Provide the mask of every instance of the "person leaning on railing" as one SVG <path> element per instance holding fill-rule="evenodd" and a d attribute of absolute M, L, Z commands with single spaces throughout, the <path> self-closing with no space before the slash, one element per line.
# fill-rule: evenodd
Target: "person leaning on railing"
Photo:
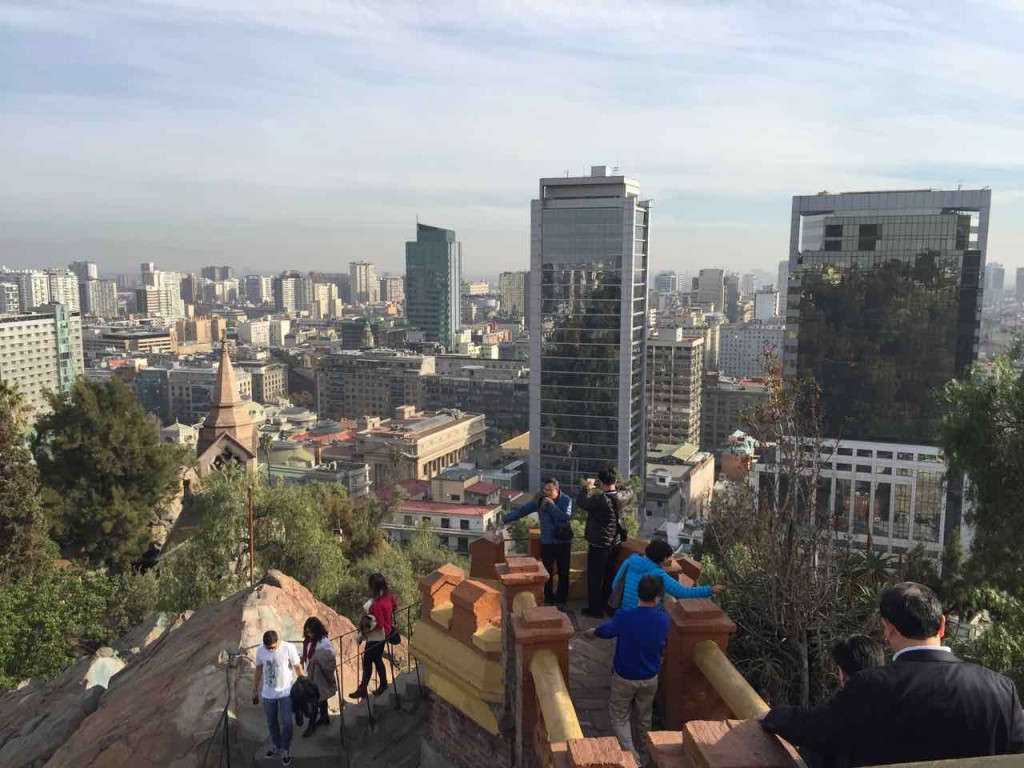
<path fill-rule="evenodd" d="M 567 602 L 570 583 L 569 579 L 573 533 L 570 523 L 572 512 L 572 501 L 570 496 L 561 491 L 559 481 L 554 477 L 544 479 L 541 491 L 535 499 L 502 516 L 502 525 L 513 522 L 534 513 L 538 516 L 541 535 L 541 560 L 550 577 L 544 586 L 545 605 L 556 605 L 560 610 L 564 610 Z M 557 566 L 558 580 L 557 592 L 554 588 L 555 566 Z"/>
<path fill-rule="evenodd" d="M 666 572 L 665 568 L 669 567 L 673 553 L 672 547 L 664 540 L 654 539 L 646 546 L 644 556 L 637 553 L 632 555 L 623 562 L 615 576 L 612 587 L 612 603 L 615 608 L 635 608 L 638 601 L 638 584 L 644 576 L 651 575 L 662 580 L 665 593 L 677 599 L 704 598 L 723 592 L 726 588 L 722 585 L 691 587 L 686 587 Z M 621 605 L 615 605 L 615 597 L 619 592 L 621 585 Z"/>
<path fill-rule="evenodd" d="M 761 720 L 763 727 L 799 747 L 808 747 L 818 752 L 846 755 L 851 766 L 879 765 L 1024 753 L 1024 713 L 1013 681 L 986 668 L 959 660 L 941 643 L 945 622 L 940 602 L 932 590 L 915 582 L 903 582 L 881 592 L 880 611 L 887 645 L 894 651 L 892 663 L 883 667 L 858 671 L 830 700 L 816 707 L 781 706 L 771 709 Z"/>

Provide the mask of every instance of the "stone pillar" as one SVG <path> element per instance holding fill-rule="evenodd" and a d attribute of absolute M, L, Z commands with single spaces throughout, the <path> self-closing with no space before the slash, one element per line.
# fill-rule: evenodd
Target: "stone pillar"
<path fill-rule="evenodd" d="M 722 768 L 740 766 L 747 768 L 791 768 L 796 765 L 797 753 L 786 748 L 781 741 L 766 732 L 756 720 L 739 721 L 726 720 L 713 722 L 705 721 L 691 721 L 685 725 L 682 741 L 682 755 L 689 762 L 682 765 L 703 766 L 710 768 Z M 681 763 L 657 762 L 658 768 L 667 768 Z"/>
<path fill-rule="evenodd" d="M 661 692 L 664 704 L 665 726 L 667 730 L 681 730 L 684 724 L 691 720 L 725 720 L 732 714 L 694 662 L 694 648 L 703 640 L 713 640 L 724 652 L 730 637 L 737 628 L 720 607 L 709 599 L 688 599 L 665 604 L 670 620 L 670 626 L 660 678 Z"/>
<path fill-rule="evenodd" d="M 470 556 L 470 577 L 474 579 L 481 579 L 493 581 L 498 578 L 494 567 L 499 563 L 504 563 L 506 559 L 504 539 L 498 537 L 495 531 L 488 531 L 480 538 L 469 544 Z"/>
<path fill-rule="evenodd" d="M 520 768 L 534 764 L 535 758 L 532 735 L 540 719 L 536 690 L 530 668 L 534 655 L 541 650 L 549 650 L 556 656 L 564 680 L 569 683 L 568 642 L 575 632 L 570 619 L 554 607 L 536 607 L 526 609 L 512 616 L 511 627 L 515 645 L 515 660 L 511 682 L 506 677 L 506 685 L 515 689 L 515 701 L 512 713 L 516 729 L 514 745 L 515 765 Z"/>
<path fill-rule="evenodd" d="M 465 580 L 463 570 L 452 564 L 445 564 L 435 571 L 422 578 L 418 583 L 418 588 L 421 594 L 421 619 L 431 621 L 431 613 L 434 609 L 451 602 L 451 595 L 456 586 Z"/>
<path fill-rule="evenodd" d="M 539 561 L 542 559 L 540 532 L 539 528 L 529 529 L 529 539 L 527 545 L 527 555 Z"/>
<path fill-rule="evenodd" d="M 533 592 L 537 606 L 543 605 L 543 587 L 548 578 L 548 574 L 538 559 L 531 557 L 515 557 L 510 557 L 504 562 L 496 565 L 495 570 L 502 587 L 503 616 L 508 619 L 516 595 L 522 592 Z"/>
<path fill-rule="evenodd" d="M 615 737 L 603 737 L 599 738 L 591 738 L 568 742 L 568 753 L 567 768 L 636 768 L 636 762 L 632 754 L 623 750 Z"/>

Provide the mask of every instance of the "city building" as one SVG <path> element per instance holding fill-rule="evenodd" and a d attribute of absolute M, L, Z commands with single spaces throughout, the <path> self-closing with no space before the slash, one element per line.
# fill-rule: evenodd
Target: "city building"
<path fill-rule="evenodd" d="M 270 334 L 271 320 L 267 319 L 262 319 L 258 320 L 251 320 L 240 323 L 236 326 L 236 331 L 238 343 L 256 347 L 268 347 L 271 345 Z"/>
<path fill-rule="evenodd" d="M 79 281 L 84 282 L 99 279 L 99 267 L 95 262 L 85 261 L 74 261 L 69 264 L 68 268 L 76 277 Z"/>
<path fill-rule="evenodd" d="M 18 314 L 21 310 L 19 295 L 19 288 L 17 282 L 12 282 L 0 281 L 0 315 L 5 314 Z"/>
<path fill-rule="evenodd" d="M 386 302 L 397 304 L 402 304 L 405 300 L 405 281 L 403 276 L 385 275 L 379 279 L 380 289 L 380 300 Z"/>
<path fill-rule="evenodd" d="M 739 280 L 739 288 L 741 296 L 749 298 L 755 294 L 756 276 L 752 273 L 744 273 Z"/>
<path fill-rule="evenodd" d="M 204 283 L 205 281 L 194 273 L 182 274 L 179 283 L 179 290 L 182 301 L 188 305 L 202 304 L 205 298 Z"/>
<path fill-rule="evenodd" d="M 938 394 L 950 379 L 963 378 L 976 358 L 980 322 L 981 286 L 988 230 L 991 190 L 924 191 L 829 194 L 794 197 L 790 249 L 790 287 L 785 354 L 787 376 L 815 379 L 820 386 L 825 435 L 844 439 L 925 444 L 932 439 L 939 415 Z"/>
<path fill-rule="evenodd" d="M 502 317 L 517 319 L 524 319 L 528 317 L 528 297 L 529 272 L 523 271 L 515 271 L 513 272 L 502 272 L 499 276 L 500 311 Z"/>
<path fill-rule="evenodd" d="M 207 266 L 202 268 L 201 275 L 204 279 L 212 281 L 226 281 L 234 278 L 234 271 L 232 267 L 228 266 Z"/>
<path fill-rule="evenodd" d="M 778 291 L 774 290 L 774 286 L 768 286 L 758 291 L 754 294 L 754 312 L 753 317 L 754 321 L 768 323 L 780 317 L 780 295 Z"/>
<path fill-rule="evenodd" d="M 435 373 L 422 375 L 421 382 L 423 407 L 427 410 L 457 409 L 485 415 L 488 429 L 500 436 L 513 436 L 529 430 L 529 369 L 519 361 L 490 361 L 512 363 L 510 367 L 492 368 L 483 365 L 463 364 L 456 370 L 443 372 L 438 368 Z M 488 361 L 472 360 L 476 364 Z"/>
<path fill-rule="evenodd" d="M 289 319 L 273 318 L 270 320 L 269 333 L 269 342 L 271 347 L 285 347 L 287 338 L 291 331 L 291 323 Z"/>
<path fill-rule="evenodd" d="M 118 306 L 117 287 L 115 281 L 93 279 L 80 283 L 81 294 L 82 314 L 101 319 L 107 319 L 116 318 L 119 313 Z"/>
<path fill-rule="evenodd" d="M 724 277 L 725 301 L 724 310 L 729 323 L 735 323 L 742 322 L 741 314 L 740 293 L 740 276 L 732 273 Z"/>
<path fill-rule="evenodd" d="M 485 296 L 490 293 L 490 286 L 488 282 L 484 281 L 466 282 L 463 287 L 463 296 L 476 297 Z"/>
<path fill-rule="evenodd" d="M 676 293 L 679 289 L 679 281 L 677 272 L 668 270 L 662 270 L 655 275 L 654 282 L 654 290 L 659 293 Z"/>
<path fill-rule="evenodd" d="M 1016 272 L 1015 287 L 1015 296 L 1018 304 L 1024 303 L 1024 268 L 1017 268 Z"/>
<path fill-rule="evenodd" d="M 726 300 L 725 271 L 721 269 L 701 269 L 698 276 L 697 293 L 697 302 L 700 308 L 710 311 L 725 312 Z"/>
<path fill-rule="evenodd" d="M 371 467 L 371 482 L 378 491 L 403 480 L 429 480 L 446 468 L 465 461 L 484 445 L 486 433 L 485 416 L 457 411 L 441 412 L 421 412 L 409 405 L 397 408 L 391 418 L 368 417 L 360 420 L 360 428 L 355 437 L 354 453 Z M 330 453 L 325 449 L 325 457 Z"/>
<path fill-rule="evenodd" d="M 19 308 L 20 312 L 29 312 L 35 308 L 50 302 L 49 280 L 45 272 L 37 270 L 27 270 L 25 271 L 8 271 L 0 272 L 0 279 L 6 282 L 10 282 L 18 286 Z"/>
<path fill-rule="evenodd" d="M 297 272 L 292 271 L 283 273 L 279 276 L 273 278 L 272 285 L 274 304 L 277 311 L 289 314 L 295 313 L 297 306 L 297 296 L 299 292 L 299 285 L 301 278 Z"/>
<path fill-rule="evenodd" d="M 778 263 L 777 280 L 776 286 L 779 292 L 780 308 L 780 312 L 785 316 L 788 304 L 787 298 L 788 294 L 789 272 L 789 264 L 788 260 L 783 260 Z"/>
<path fill-rule="evenodd" d="M 653 535 L 659 531 L 667 536 L 666 524 L 678 524 L 688 520 L 703 520 L 709 514 L 715 481 L 715 462 L 713 453 L 699 450 L 697 446 L 689 443 L 676 444 L 657 444 L 648 451 L 645 502 L 641 535 Z"/>
<path fill-rule="evenodd" d="M 555 476 L 570 490 L 580 477 L 592 476 L 601 469 L 613 465 L 624 476 L 644 476 L 644 400 L 647 327 L 647 285 L 649 201 L 639 200 L 639 184 L 631 178 L 610 175 L 607 166 L 594 166 L 589 177 L 541 178 L 538 198 L 531 203 L 531 318 L 530 487 L 538 487 L 541 476 Z"/>
<path fill-rule="evenodd" d="M 257 361 L 240 361 L 233 364 L 237 370 L 249 372 L 251 379 L 251 399 L 259 403 L 271 403 L 288 395 L 287 380 L 287 367 L 280 363 L 269 363 Z"/>
<path fill-rule="evenodd" d="M 246 298 L 249 303 L 257 306 L 272 303 L 274 299 L 274 278 L 269 275 L 246 275 L 242 283 L 242 290 Z"/>
<path fill-rule="evenodd" d="M 439 343 L 449 350 L 453 348 L 454 340 L 462 324 L 461 313 L 462 251 L 454 231 L 417 223 L 417 239 L 406 243 L 406 315 L 408 326 L 421 332 L 424 341 Z"/>
<path fill-rule="evenodd" d="M 730 434 L 745 427 L 744 416 L 754 408 L 768 399 L 770 390 L 764 381 L 732 379 L 717 373 L 711 373 L 704 376 L 702 391 L 701 424 L 701 436 L 700 447 L 706 451 L 713 451 L 725 445 Z"/>
<path fill-rule="evenodd" d="M 996 310 L 1002 307 L 1004 295 L 1005 273 L 1005 269 L 1002 264 L 993 262 L 985 266 L 984 275 L 985 275 L 984 286 L 984 308 Z"/>
<path fill-rule="evenodd" d="M 353 304 L 372 304 L 380 301 L 380 286 L 375 265 L 368 262 L 350 262 L 350 288 Z"/>
<path fill-rule="evenodd" d="M 372 350 L 368 351 L 346 351 L 324 355 L 317 368 L 317 408 L 322 418 L 343 419 L 356 419 L 368 416 L 384 417 L 404 405 L 422 406 L 423 399 L 421 378 L 434 372 L 434 357 L 389 350 Z"/>
<path fill-rule="evenodd" d="M 189 423 L 196 423 L 210 410 L 213 404 L 219 379 L 219 368 L 183 367 L 170 369 L 168 378 L 169 402 L 169 419 Z M 238 400 L 252 400 L 252 382 L 250 374 L 246 371 L 233 372 L 230 381 L 235 385 Z"/>
<path fill-rule="evenodd" d="M 682 328 L 657 328 L 648 340 L 647 349 L 646 426 L 646 438 L 648 445 L 663 443 L 687 443 L 698 444 L 700 440 L 704 339 L 699 337 L 686 337 Z"/>
<path fill-rule="evenodd" d="M 77 376 L 83 375 L 85 369 L 80 315 L 59 304 L 44 304 L 34 311 L 0 316 L 0 381 L 19 390 L 31 414 L 37 414 L 48 409 L 45 393 L 67 393 Z"/>
<path fill-rule="evenodd" d="M 240 382 L 236 382 L 235 375 L 226 345 L 222 345 L 220 362 L 215 373 L 216 377 L 206 416 L 200 429 L 196 447 L 198 471 L 202 474 L 223 469 L 231 465 L 240 465 L 250 474 L 255 474 L 257 467 L 258 435 L 246 406 L 240 394 Z M 174 382 L 172 371 L 172 399 Z"/>
<path fill-rule="evenodd" d="M 726 324 L 720 327 L 719 350 L 719 364 L 718 369 L 723 375 L 736 378 L 759 378 L 766 376 L 766 352 L 770 353 L 776 358 L 781 358 L 784 342 L 785 327 L 778 324 L 756 323 L 735 324 Z"/>
<path fill-rule="evenodd" d="M 177 351 L 177 337 L 173 328 L 163 327 L 103 328 L 91 327 L 84 332 L 83 341 L 85 356 L 91 360 L 99 357 L 130 352 L 146 355 L 169 354 Z"/>
<path fill-rule="evenodd" d="M 171 415 L 170 370 L 166 368 L 148 367 L 139 370 L 132 381 L 132 385 L 136 400 L 146 412 L 157 417 L 161 424 L 167 424 L 172 421 Z"/>

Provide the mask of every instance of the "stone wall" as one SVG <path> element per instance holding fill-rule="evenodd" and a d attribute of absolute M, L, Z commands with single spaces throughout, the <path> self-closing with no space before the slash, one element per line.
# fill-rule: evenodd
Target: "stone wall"
<path fill-rule="evenodd" d="M 482 765 L 493 766 L 511 766 L 511 744 L 509 739 L 500 734 L 492 735 L 483 729 L 460 710 L 442 698 L 435 696 L 429 702 L 430 710 L 423 739 L 420 768 L 477 768 Z"/>

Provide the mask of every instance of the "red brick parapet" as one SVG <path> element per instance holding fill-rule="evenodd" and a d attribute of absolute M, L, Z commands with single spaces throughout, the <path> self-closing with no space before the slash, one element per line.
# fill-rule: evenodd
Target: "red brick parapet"
<path fill-rule="evenodd" d="M 670 619 L 670 627 L 660 679 L 667 729 L 679 730 L 689 720 L 725 720 L 733 715 L 694 662 L 695 647 L 702 641 L 711 640 L 725 652 L 730 636 L 736 632 L 736 626 L 718 605 L 708 599 L 688 599 L 665 604 L 665 609 Z"/>
<path fill-rule="evenodd" d="M 652 732 L 648 734 L 648 750 L 655 768 L 794 768 L 797 755 L 776 738 L 766 732 L 756 720 L 726 720 L 722 721 L 690 721 L 681 732 Z"/>
<path fill-rule="evenodd" d="M 445 564 L 432 573 L 420 579 L 418 583 L 418 588 L 421 595 L 421 619 L 430 621 L 433 610 L 451 601 L 451 595 L 457 585 L 465 580 L 464 571 L 453 564 Z"/>
<path fill-rule="evenodd" d="M 495 566 L 500 563 L 504 563 L 506 559 L 506 544 L 503 538 L 499 537 L 495 531 L 487 531 L 481 538 L 471 542 L 469 546 L 470 554 L 470 577 L 476 579 L 484 579 L 492 582 L 497 579 Z"/>
<path fill-rule="evenodd" d="M 543 601 L 543 588 L 548 578 L 548 573 L 538 559 L 527 556 L 507 557 L 506 562 L 496 565 L 496 573 L 502 588 L 506 618 L 511 610 L 516 596 L 523 592 L 531 592 L 534 596 L 536 605 L 541 605 Z"/>
<path fill-rule="evenodd" d="M 454 638 L 467 645 L 483 650 L 480 640 L 480 633 L 493 626 L 501 627 L 501 596 L 497 590 L 481 582 L 470 580 L 464 580 L 455 587 L 451 594 L 453 612 L 450 630 Z M 500 643 L 495 643 L 488 653 L 498 660 L 500 654 Z"/>
<path fill-rule="evenodd" d="M 601 737 L 569 741 L 568 746 L 567 768 L 636 768 L 636 762 L 632 754 L 623 750 L 615 737 Z"/>

